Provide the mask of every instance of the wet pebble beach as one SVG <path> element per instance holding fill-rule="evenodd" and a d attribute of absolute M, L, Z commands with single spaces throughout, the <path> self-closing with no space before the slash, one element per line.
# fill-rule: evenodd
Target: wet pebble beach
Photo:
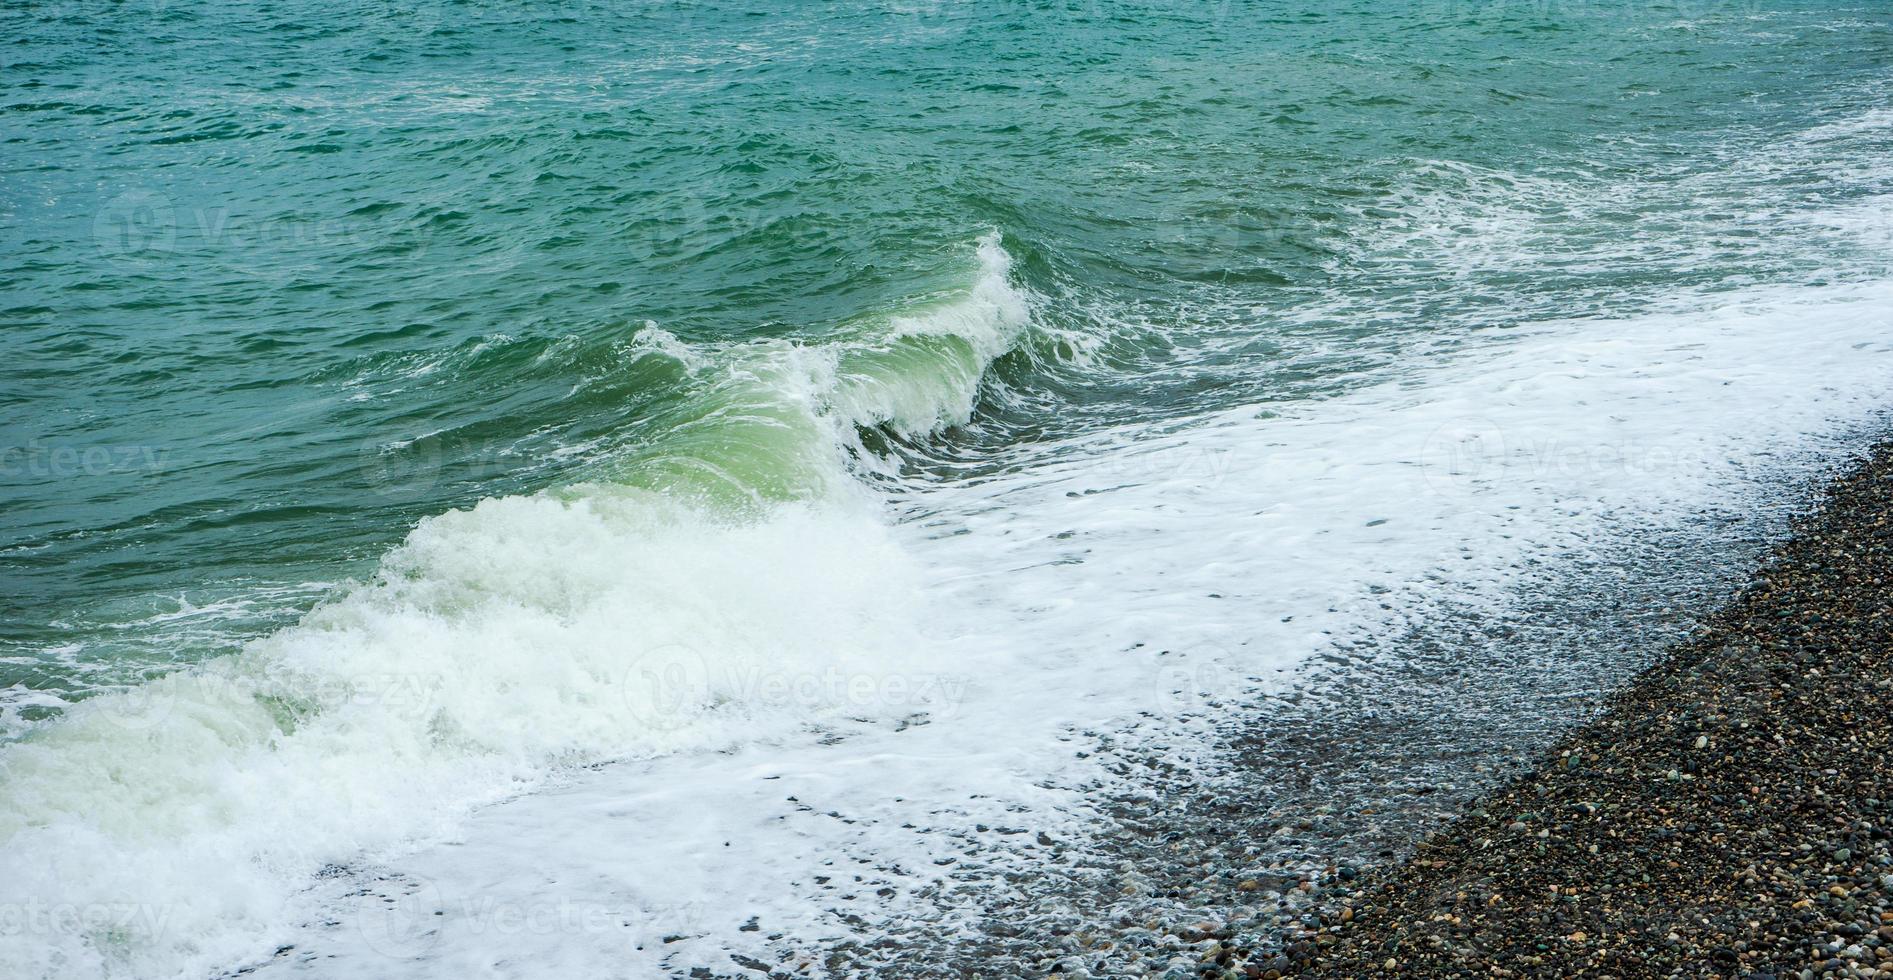
<path fill-rule="evenodd" d="M 1197 936 L 1180 936 L 1164 968 L 1169 975 L 1240 977 L 1315 976 L 1749 977 L 1754 978 L 1893 977 L 1893 762 L 1888 723 L 1893 717 L 1893 590 L 1893 449 L 1883 445 L 1831 487 L 1827 498 L 1761 566 L 1748 586 L 1694 634 L 1607 701 L 1600 715 L 1533 759 L 1525 773 L 1491 794 L 1465 802 L 1458 817 L 1420 842 L 1407 860 L 1309 875 L 1296 887 L 1320 893 L 1287 924 L 1263 920 L 1245 936 L 1211 920 Z"/>
<path fill-rule="evenodd" d="M 1513 602 L 1500 609 L 1439 606 L 1404 630 L 1344 637 L 1289 684 L 1256 696 L 1206 703 L 1201 731 L 1141 744 L 1108 732 L 1074 733 L 1073 746 L 1115 778 L 1095 789 L 1100 817 L 1094 834 L 1050 841 L 1010 827 L 973 843 L 933 902 L 983 909 L 970 933 L 946 917 L 881 944 L 842 944 L 821 965 L 831 976 L 1221 978 L 1304 976 L 1795 976 L 1845 962 L 1860 976 L 1878 971 L 1886 861 L 1879 720 L 1893 691 L 1879 673 L 1886 497 L 1879 488 L 1893 461 L 1885 446 L 1868 456 L 1837 455 L 1757 498 L 1699 511 L 1671 525 L 1624 532 L 1612 549 L 1522 570 Z"/>

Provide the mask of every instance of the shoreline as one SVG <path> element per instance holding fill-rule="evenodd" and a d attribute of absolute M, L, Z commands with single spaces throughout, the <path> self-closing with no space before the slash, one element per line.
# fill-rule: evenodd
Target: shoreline
<path fill-rule="evenodd" d="M 1301 926 L 1260 942 L 1220 930 L 1200 935 L 1189 976 L 1546 976 L 1893 977 L 1893 733 L 1880 723 L 1893 716 L 1893 498 L 1893 442 L 1881 442 L 1829 484 L 1817 510 L 1799 519 L 1735 596 L 1604 704 L 1602 713 L 1536 755 L 1522 776 L 1473 801 L 1454 822 L 1420 841 L 1407 860 L 1341 871 L 1328 895 L 1311 903 Z"/>
<path fill-rule="evenodd" d="M 996 899 L 978 932 L 953 940 L 909 934 L 924 955 L 894 968 L 893 976 L 1161 977 L 1165 980 L 1284 976 L 1499 975 L 1483 964 L 1410 964 L 1386 973 L 1370 911 L 1388 903 L 1385 888 L 1422 862 L 1439 861 L 1431 850 L 1558 759 L 1569 744 L 1602 725 L 1666 669 L 1721 635 L 1762 576 L 1838 520 L 1834 496 L 1869 473 L 1893 474 L 1893 449 L 1882 420 L 1862 425 L 1845 440 L 1868 449 L 1840 450 L 1808 469 L 1797 463 L 1761 481 L 1772 489 L 1623 537 L 1617 548 L 1522 570 L 1515 605 L 1504 611 L 1442 607 L 1401 633 L 1348 637 L 1280 692 L 1226 702 L 1217 709 L 1233 720 L 1207 755 L 1131 749 L 1102 738 L 1093 748 L 1133 791 L 1099 798 L 1104 821 L 1091 840 L 1062 843 L 1059 876 L 1011 878 L 1012 895 Z M 836 975 L 863 975 L 860 960 L 845 955 L 828 961 Z M 1514 965 L 1510 975 L 1566 976 L 1566 967 Z M 1582 975 L 1634 977 L 1649 970 L 1587 970 Z M 1365 950 L 1351 966 L 1341 960 L 1350 939 Z"/>
<path fill-rule="evenodd" d="M 1211 706 L 1224 722 L 1213 744 L 1131 747 L 1104 735 L 1088 747 L 1120 781 L 1097 800 L 1102 822 L 1087 839 L 1060 840 L 1051 856 L 1057 875 L 1006 874 L 1004 889 L 963 877 L 959 893 L 987 906 L 979 926 L 969 934 L 903 933 L 917 957 L 871 964 L 860 948 L 827 958 L 832 975 L 1080 978 L 1138 976 L 1170 979 L 1359 974 L 1333 971 L 1331 959 L 1348 908 L 1360 919 L 1368 899 L 1423 844 L 1507 790 L 1679 652 L 1709 636 L 1758 572 L 1807 533 L 1833 486 L 1850 478 L 1869 451 L 1836 451 L 1810 467 L 1797 462 L 1760 481 L 1765 491 L 1623 535 L 1617 547 L 1521 568 L 1515 603 L 1502 611 L 1442 605 L 1401 632 L 1349 636 L 1279 691 Z M 1867 447 L 1884 428 L 1877 421 L 1851 433 L 1848 442 Z"/>

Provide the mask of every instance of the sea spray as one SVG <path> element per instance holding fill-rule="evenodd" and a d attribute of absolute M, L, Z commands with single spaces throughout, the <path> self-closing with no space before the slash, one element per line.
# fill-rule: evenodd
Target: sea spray
<path fill-rule="evenodd" d="M 718 374 L 670 437 L 615 466 L 617 479 L 492 500 L 423 521 L 367 581 L 237 655 L 92 700 L 0 754 L 0 836 L 11 857 L 0 908 L 110 909 L 132 894 L 163 918 L 58 918 L 75 928 L 36 931 L 0 954 L 8 975 L 193 973 L 243 958 L 282 920 L 297 893 L 316 873 L 447 833 L 465 809 L 530 789 L 560 767 L 923 720 L 952 711 L 965 686 L 918 631 L 919 570 L 893 539 L 868 491 L 847 475 L 855 426 L 884 426 L 915 435 L 967 417 L 982 370 L 1027 326 L 1028 306 L 1006 281 L 1006 256 L 994 237 L 980 243 L 976 282 L 964 297 L 880 322 L 881 333 L 823 347 L 754 343 L 710 354 Z"/>

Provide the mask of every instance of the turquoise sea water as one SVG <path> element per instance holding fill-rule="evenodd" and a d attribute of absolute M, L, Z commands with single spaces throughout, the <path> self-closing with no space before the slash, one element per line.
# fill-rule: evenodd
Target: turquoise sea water
<path fill-rule="evenodd" d="M 1779 233 L 1784 216 L 1882 189 L 1846 174 L 1751 165 L 1768 139 L 1882 104 L 1892 27 L 1886 7 L 1865 3 L 1375 3 L 1185 2 L 756 4 L 642 3 L 75 3 L 8 6 L 0 196 L 4 219 L 6 507 L 0 521 L 6 655 L 0 685 L 79 693 L 201 658 L 287 620 L 398 541 L 416 519 L 488 496 L 550 486 L 663 446 L 703 393 L 664 356 L 640 356 L 637 334 L 648 321 L 685 344 L 829 343 L 963 285 L 978 236 L 999 233 L 1019 284 L 1040 298 L 1038 326 L 995 364 L 971 423 L 919 440 L 921 451 L 977 461 L 985 447 L 1120 420 L 1331 391 L 1482 331 L 1542 315 L 1605 315 L 1680 289 L 1848 276 L 1848 242 Z M 781 459 L 747 459 L 735 480 L 772 495 L 798 492 Z M 674 450 L 712 462 L 754 449 L 708 439 Z M 890 371 L 938 371 L 925 351 Z"/>
<path fill-rule="evenodd" d="M 919 0 L 851 3 L 31 0 L 0 10 L 0 336 L 0 733 L 11 749 L 0 837 L 111 808 L 56 780 L 118 744 L 60 717 L 84 700 L 224 659 L 251 680 L 291 657 L 341 662 L 394 664 L 430 628 L 494 631 L 493 609 L 527 609 L 546 621 L 506 634 L 507 651 L 569 645 L 611 565 L 655 588 L 728 570 L 693 551 L 703 540 L 786 562 L 842 535 L 825 531 L 789 544 L 741 537 L 781 507 L 994 479 L 1067 454 L 1088 433 L 1163 426 L 1242 406 L 1288 411 L 1502 345 L 1515 329 L 1548 321 L 1619 320 L 1887 278 L 1893 143 L 1893 6 L 1867 0 L 966 2 Z M 337 710 L 332 686 L 213 692 L 219 744 L 348 760 L 292 741 Z M 203 756 L 91 835 L 239 811 L 190 794 L 255 766 Z M 154 944 L 88 931 L 31 963 L 166 970 L 242 946 Z M 517 736 L 542 754 L 610 755 L 620 743 L 585 732 Z M 274 872 L 340 857 L 354 839 L 341 819 L 308 853 L 257 861 Z M 743 619 L 710 590 L 662 600 L 718 628 Z M 535 501 L 606 515 L 585 531 L 552 526 Z M 153 758 L 186 751 L 131 725 Z M 426 730 L 478 732 L 474 711 Z M 532 704 L 529 665 L 505 689 Z"/>

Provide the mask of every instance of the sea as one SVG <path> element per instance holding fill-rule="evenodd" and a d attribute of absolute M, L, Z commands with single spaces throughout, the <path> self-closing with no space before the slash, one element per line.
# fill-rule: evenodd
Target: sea
<path fill-rule="evenodd" d="M 1207 769 L 1254 698 L 1294 688 L 1336 644 L 1517 606 L 1548 573 L 1585 592 L 1588 558 L 1714 514 L 1786 505 L 1877 436 L 1893 389 L 1893 4 L 1844 0 L 12 0 L 0 18 L 0 974 L 9 977 L 621 977 L 824 974 L 827 955 L 921 926 L 946 935 L 1105 826 L 1098 799 L 1138 781 L 1093 748 L 1138 743 Z"/>

